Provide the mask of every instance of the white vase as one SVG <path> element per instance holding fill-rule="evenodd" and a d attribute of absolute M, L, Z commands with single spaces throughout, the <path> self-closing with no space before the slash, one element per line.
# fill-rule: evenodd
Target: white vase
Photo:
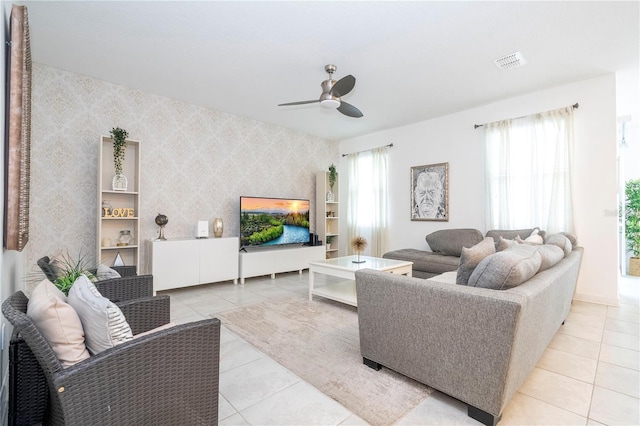
<path fill-rule="evenodd" d="M 327 201 L 332 202 L 334 201 L 334 193 L 331 191 L 327 193 Z"/>
<path fill-rule="evenodd" d="M 112 182 L 112 189 L 115 191 L 126 191 L 127 189 L 128 181 L 127 183 L 127 178 L 122 174 L 116 174 L 113 179 Z"/>

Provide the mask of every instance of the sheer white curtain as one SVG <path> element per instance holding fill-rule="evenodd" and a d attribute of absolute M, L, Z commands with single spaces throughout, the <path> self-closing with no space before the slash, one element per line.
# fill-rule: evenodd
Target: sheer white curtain
<path fill-rule="evenodd" d="M 571 186 L 571 156 L 573 141 L 573 107 L 568 107 L 526 117 L 486 124 L 486 142 L 485 140 L 487 229 L 514 229 L 538 226 L 548 232 L 574 231 Z"/>
<path fill-rule="evenodd" d="M 376 257 L 380 257 L 387 251 L 388 235 L 388 207 L 387 203 L 388 193 L 388 156 L 388 147 L 384 147 L 348 155 L 348 192 L 347 215 L 347 253 L 354 254 L 350 242 L 356 236 L 360 236 L 366 239 L 368 243 L 367 248 L 362 254 Z"/>

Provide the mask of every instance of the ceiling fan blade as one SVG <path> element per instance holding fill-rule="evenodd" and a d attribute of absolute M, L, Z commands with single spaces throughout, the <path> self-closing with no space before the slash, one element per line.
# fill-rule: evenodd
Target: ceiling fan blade
<path fill-rule="evenodd" d="M 359 109 L 352 105 L 343 101 L 341 101 L 341 105 L 336 109 L 339 111 L 343 114 L 350 117 L 358 118 L 363 117 L 363 114 Z"/>
<path fill-rule="evenodd" d="M 355 85 L 356 79 L 351 75 L 347 75 L 336 82 L 333 86 L 330 92 L 331 95 L 338 97 L 345 95 L 351 91 Z"/>
<path fill-rule="evenodd" d="M 280 106 L 284 106 L 299 105 L 306 104 L 315 103 L 319 102 L 319 98 L 315 100 L 302 101 L 287 103 L 277 105 Z"/>

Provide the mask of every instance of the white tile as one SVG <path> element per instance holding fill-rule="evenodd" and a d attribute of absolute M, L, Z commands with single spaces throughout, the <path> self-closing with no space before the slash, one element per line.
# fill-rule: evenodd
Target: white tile
<path fill-rule="evenodd" d="M 195 315 L 190 316 L 177 318 L 173 320 L 172 321 L 177 324 L 184 324 L 202 320 L 206 318 L 201 315 L 197 313 L 193 314 Z"/>
<path fill-rule="evenodd" d="M 613 331 L 609 330 L 605 330 L 603 336 L 603 343 L 609 344 L 609 345 L 621 347 L 638 351 L 640 351 L 640 339 L 638 336 L 634 336 L 627 334 Z"/>
<path fill-rule="evenodd" d="M 211 316 L 215 316 L 215 313 L 237 307 L 233 303 L 216 296 L 215 299 L 211 298 L 195 303 L 189 305 L 193 310 L 202 315 L 207 317 Z"/>
<path fill-rule="evenodd" d="M 220 419 L 224 419 L 237 413 L 237 411 L 220 393 L 219 395 L 219 399 L 218 418 Z"/>
<path fill-rule="evenodd" d="M 640 336 L 640 326 L 636 323 L 626 321 L 622 321 L 610 318 L 607 318 L 605 325 L 605 329 L 622 333 L 629 334 L 635 336 Z"/>
<path fill-rule="evenodd" d="M 253 361 L 257 359 L 265 357 L 263 353 L 259 351 L 242 339 L 237 339 L 221 344 L 220 355 L 220 373 L 224 372 Z"/>
<path fill-rule="evenodd" d="M 479 425 L 477 421 L 468 416 L 467 412 L 468 408 L 467 404 L 435 390 L 429 397 L 424 400 L 395 424 L 399 426 L 424 425 L 448 425 L 452 424 L 461 425 Z"/>
<path fill-rule="evenodd" d="M 597 316 L 575 312 L 571 311 L 566 319 L 566 321 L 589 326 L 596 327 L 601 329 L 605 327 L 604 326 L 606 318 L 602 316 Z"/>
<path fill-rule="evenodd" d="M 343 406 L 304 381 L 300 381 L 294 385 L 265 399 L 258 403 L 241 411 L 242 416 L 251 424 L 259 425 L 337 425 L 344 421 L 353 414 Z"/>
<path fill-rule="evenodd" d="M 593 383 L 596 374 L 597 360 L 591 359 L 550 348 L 548 348 L 543 354 L 541 358 L 537 363 L 537 367 L 560 374 L 589 383 Z"/>
<path fill-rule="evenodd" d="M 595 385 L 604 388 L 631 396 L 636 398 L 640 398 L 640 371 L 630 369 L 605 362 L 599 362 L 595 381 Z"/>
<path fill-rule="evenodd" d="M 518 391 L 522 393 L 546 402 L 558 407 L 572 412 L 581 416 L 586 417 L 589 409 L 590 400 L 593 386 L 587 383 L 545 370 L 536 367 Z"/>
<path fill-rule="evenodd" d="M 549 344 L 549 348 L 553 348 L 559 350 L 576 355 L 579 355 L 590 359 L 597 360 L 599 355 L 600 347 L 600 343 L 595 341 L 589 340 L 558 332 Z"/>
<path fill-rule="evenodd" d="M 270 358 L 264 357 L 220 374 L 220 393 L 239 411 L 240 411 L 300 381 L 300 378 L 295 375 Z"/>
<path fill-rule="evenodd" d="M 640 400 L 626 395 L 596 386 L 594 388 L 589 418 L 601 423 L 609 425 L 636 425 L 640 424 Z"/>
<path fill-rule="evenodd" d="M 566 334 L 585 339 L 597 342 L 601 342 L 603 331 L 602 327 L 595 327 L 573 322 L 567 320 L 564 325 L 561 326 L 558 331 L 560 333 Z"/>
<path fill-rule="evenodd" d="M 219 420 L 219 425 L 224 426 L 250 426 L 251 424 L 246 421 L 239 413 L 237 413 L 233 415 L 224 419 Z"/>
<path fill-rule="evenodd" d="M 340 423 L 341 426 L 364 426 L 371 425 L 363 419 L 354 414 L 347 418 L 347 419 Z"/>
<path fill-rule="evenodd" d="M 221 344 L 223 344 L 232 340 L 240 339 L 239 338 L 239 336 L 232 332 L 223 324 L 221 326 L 221 339 L 220 337 Z"/>
<path fill-rule="evenodd" d="M 636 371 L 640 370 L 640 352 L 633 350 L 610 345 L 602 343 L 601 348 L 600 356 L 599 360 L 624 367 L 636 370 Z"/>
<path fill-rule="evenodd" d="M 622 321 L 633 322 L 637 324 L 640 323 L 640 313 L 637 305 L 622 305 L 617 307 L 609 306 L 607 312 L 607 318 L 616 319 Z"/>
<path fill-rule="evenodd" d="M 601 317 L 605 317 L 607 310 L 607 306 L 605 305 L 586 302 L 580 301 L 572 301 L 570 312 L 573 313 L 578 313 L 596 316 Z"/>
<path fill-rule="evenodd" d="M 553 405 L 521 393 L 517 392 L 504 410 L 500 424 L 501 425 L 586 425 L 587 418 L 557 407 Z"/>

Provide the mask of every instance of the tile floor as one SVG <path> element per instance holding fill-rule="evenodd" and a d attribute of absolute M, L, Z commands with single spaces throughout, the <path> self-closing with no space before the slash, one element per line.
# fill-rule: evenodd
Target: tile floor
<path fill-rule="evenodd" d="M 574 301 L 570 314 L 533 371 L 506 408 L 500 424 L 589 425 L 640 425 L 640 278 L 624 277 L 620 288 L 621 306 L 615 307 Z M 221 356 L 219 417 L 221 425 L 358 425 L 367 423 L 337 402 L 325 395 L 248 343 L 223 327 L 221 341 Z M 301 275 L 297 273 L 278 274 L 275 280 L 265 277 L 248 279 L 244 285 L 220 283 L 162 292 L 171 296 L 172 321 L 183 323 L 210 317 L 221 311 L 269 299 L 291 296 L 307 297 L 308 276 L 306 272 Z M 400 425 L 455 424 L 479 424 L 467 416 L 467 405 L 436 391 L 396 423 Z M 319 285 L 323 276 L 316 279 Z"/>

